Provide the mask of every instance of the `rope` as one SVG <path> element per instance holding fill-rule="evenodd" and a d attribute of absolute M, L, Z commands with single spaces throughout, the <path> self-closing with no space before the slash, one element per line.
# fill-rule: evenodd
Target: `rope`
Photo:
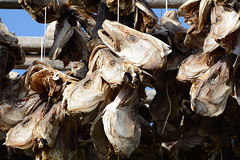
<path fill-rule="evenodd" d="M 41 36 L 41 63 L 43 60 L 43 41 L 44 37 Z"/>
<path fill-rule="evenodd" d="M 119 9 L 120 5 L 119 4 L 119 0 L 118 0 L 118 4 L 117 13 L 117 22 L 119 22 Z"/>
<path fill-rule="evenodd" d="M 45 6 L 45 10 L 44 23 L 44 46 L 43 44 L 44 47 L 43 51 L 44 59 L 44 63 L 45 61 L 46 47 L 46 25 L 47 13 L 47 9 Z"/>
<path fill-rule="evenodd" d="M 166 91 L 167 97 L 169 104 L 169 111 L 165 121 L 164 124 L 162 132 L 162 136 L 164 133 L 166 125 L 171 113 L 171 108 L 172 108 L 170 99 L 168 91 L 168 80 L 167 78 Z"/>
<path fill-rule="evenodd" d="M 166 13 L 168 9 L 168 1 L 166 0 Z"/>

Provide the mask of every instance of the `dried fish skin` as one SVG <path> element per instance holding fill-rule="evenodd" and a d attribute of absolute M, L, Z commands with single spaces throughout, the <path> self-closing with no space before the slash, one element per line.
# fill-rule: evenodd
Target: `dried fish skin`
<path fill-rule="evenodd" d="M 41 148 L 45 146 L 46 145 L 52 148 L 53 146 L 54 148 L 55 141 L 61 126 L 64 120 L 65 115 L 65 111 L 63 107 L 62 106 L 62 101 L 57 102 L 59 103 L 54 104 L 50 110 L 43 118 L 34 129 L 33 132 L 33 139 L 36 141 L 38 148 Z"/>
<path fill-rule="evenodd" d="M 29 67 L 26 73 L 25 84 L 25 86 L 29 89 L 33 90 L 38 93 L 48 93 L 48 96 L 53 98 L 51 100 L 56 102 L 62 92 L 63 88 L 64 89 L 66 82 L 70 79 L 65 74 L 59 71 L 52 68 L 51 66 L 38 61 L 34 61 L 31 67 Z"/>
<path fill-rule="evenodd" d="M 191 9 L 195 7 L 195 6 L 200 4 L 201 0 L 189 0 L 184 3 L 179 7 L 177 12 L 178 16 L 186 16 L 184 15 L 191 11 Z"/>
<path fill-rule="evenodd" d="M 200 31 L 197 24 L 194 24 L 190 26 L 187 32 L 186 36 L 184 40 L 184 44 L 186 47 L 195 48 L 202 47 L 205 41 L 206 41 L 206 37 L 207 37 L 210 30 L 210 26 L 206 26 L 202 29 Z"/>
<path fill-rule="evenodd" d="M 240 75 L 240 67 L 238 66 L 236 66 L 236 70 L 234 74 L 234 79 L 233 84 L 234 82 L 233 87 L 233 94 L 232 97 L 233 95 L 233 99 L 234 97 L 240 106 L 240 83 L 239 79 Z"/>
<path fill-rule="evenodd" d="M 103 111 L 98 114 L 98 115 L 94 120 L 91 126 L 90 132 L 91 136 L 94 146 L 97 150 L 97 151 L 103 155 L 107 155 L 108 154 L 109 148 L 108 148 L 110 143 L 109 142 L 104 131 L 103 125 L 102 118 L 104 111 Z"/>
<path fill-rule="evenodd" d="M 91 32 L 96 24 L 96 20 L 94 19 L 93 15 L 88 13 L 87 11 L 82 8 L 82 6 L 74 5 L 72 5 L 67 8 L 67 9 L 71 14 L 74 18 L 75 17 L 78 22 L 79 22 L 86 32 L 88 32 L 91 36 Z"/>
<path fill-rule="evenodd" d="M 8 66 L 6 70 L 11 70 L 14 68 L 15 64 L 23 64 L 25 61 L 25 54 L 22 48 L 18 43 L 18 39 L 15 35 L 11 33 L 5 25 L 4 22 L 3 24 L 0 18 L 0 46 L 3 46 L 7 47 L 8 51 L 8 58 L 7 58 L 3 60 L 9 59 L 4 63 L 7 63 L 7 67 Z M 9 67 L 12 66 L 12 68 Z M 7 71 L 9 72 L 11 71 Z"/>
<path fill-rule="evenodd" d="M 220 4 L 215 3 L 213 9 L 212 7 L 211 16 L 211 30 L 213 30 L 213 37 L 216 41 L 217 42 L 221 43 L 222 40 L 223 42 L 225 38 L 232 33 L 238 29 L 240 25 L 240 22 L 238 13 L 232 8 L 227 7 L 219 5 Z"/>
<path fill-rule="evenodd" d="M 233 7 L 234 3 L 235 5 L 236 0 L 214 0 L 214 2 L 215 2 L 222 6 L 229 6 Z"/>
<path fill-rule="evenodd" d="M 200 53 L 193 55 L 191 55 L 184 60 L 179 68 L 177 76 L 177 80 L 185 82 L 189 81 L 191 82 L 201 76 L 213 65 L 222 57 L 222 54 L 218 52 L 205 53 L 201 52 Z"/>
<path fill-rule="evenodd" d="M 54 36 L 54 43 L 49 52 L 49 59 L 56 60 L 58 56 L 62 50 L 65 45 L 66 45 L 70 38 L 73 34 L 73 30 L 70 24 L 66 18 L 64 20 L 58 21 L 57 22 L 55 31 Z"/>
<path fill-rule="evenodd" d="M 231 81 L 231 68 L 234 60 L 234 56 L 224 56 L 214 65 L 200 77 L 198 77 L 198 80 L 192 84 L 192 86 L 190 90 L 191 100 L 191 108 L 196 111 L 196 113 L 200 114 L 202 116 L 208 116 L 213 117 L 222 114 L 225 109 L 228 97 L 232 92 L 233 84 Z"/>
<path fill-rule="evenodd" d="M 179 17 L 182 16 L 186 17 L 185 18 L 185 22 L 190 25 L 197 24 L 198 24 L 199 18 L 199 5 L 201 0 L 189 0 L 187 1 L 178 8 L 178 12 L 177 12 Z"/>
<path fill-rule="evenodd" d="M 116 22 L 105 20 L 102 26 L 104 30 L 99 30 L 98 33 L 103 42 L 116 54 L 121 57 L 125 60 L 131 62 L 136 66 L 142 69 L 161 69 L 165 64 L 166 66 L 167 57 L 171 52 L 170 48 L 167 44 L 156 38 L 148 34 L 142 33 L 126 26 Z"/>
<path fill-rule="evenodd" d="M 170 22 L 174 23 L 174 21 L 176 25 L 180 26 L 179 19 L 178 18 L 177 11 L 175 10 L 169 10 L 171 11 L 167 11 L 161 18 L 160 23 L 165 23 L 163 19 L 166 18 L 168 18 L 168 21 L 173 20 Z"/>
<path fill-rule="evenodd" d="M 31 114 L 26 117 L 25 118 L 24 120 L 19 123 L 13 128 L 11 128 L 8 132 L 6 136 L 6 140 L 5 145 L 12 148 L 25 149 L 32 147 L 33 143 L 32 132 L 35 127 L 39 122 L 42 118 L 44 114 L 46 111 L 48 103 L 47 102 L 43 102 L 43 103 L 39 105 L 37 109 Z"/>
<path fill-rule="evenodd" d="M 141 131 L 141 127 L 137 117 L 136 106 L 136 102 L 137 90 L 135 90 L 127 86 L 123 86 L 123 87 L 118 94 L 114 101 L 107 105 L 105 109 L 104 110 L 104 114 L 102 117 L 103 127 L 106 135 L 109 141 L 112 145 L 117 153 L 123 154 L 124 156 L 129 157 L 138 145 L 140 142 Z"/>
<path fill-rule="evenodd" d="M 143 31 L 148 32 L 148 30 L 156 26 L 158 22 L 158 18 L 154 12 L 148 6 L 148 5 L 145 0 L 137 0 L 136 3 L 135 13 L 136 11 L 140 11 L 135 14 L 135 24 L 134 29 L 139 28 L 140 31 L 145 32 Z M 137 17 L 138 19 L 138 20 L 136 19 Z M 136 26 L 138 25 L 139 27 Z M 138 15 L 139 14 L 141 15 Z"/>
<path fill-rule="evenodd" d="M 57 23 L 55 32 L 54 37 L 54 43 L 49 52 L 49 58 L 53 60 L 59 59 L 59 60 L 63 61 L 65 67 L 66 66 L 71 62 L 69 61 L 81 61 L 79 60 L 87 61 L 88 57 L 87 46 L 88 37 L 86 33 L 82 30 L 80 23 L 75 20 L 75 19 L 66 18 L 63 20 L 58 20 Z M 74 20 L 73 24 L 70 24 L 72 20 L 73 22 Z"/>
<path fill-rule="evenodd" d="M 202 30 L 203 29 L 205 25 L 207 25 L 210 20 L 210 12 L 213 5 L 213 0 L 201 0 L 199 7 L 199 18 L 198 29 Z"/>
<path fill-rule="evenodd" d="M 220 45 L 220 44 L 216 42 L 213 36 L 213 30 L 211 29 L 209 33 L 205 39 L 203 46 L 203 52 L 206 53 L 212 52 L 217 49 Z"/>
<path fill-rule="evenodd" d="M 107 94 L 109 86 L 106 82 L 105 83 L 100 75 L 99 74 L 97 69 L 96 71 L 86 77 L 79 82 L 73 82 L 65 88 L 64 92 L 63 93 L 63 101 L 67 100 L 67 111 L 68 113 L 72 113 L 91 112 L 92 111 L 98 106 L 99 102 L 104 101 L 105 97 Z"/>
<path fill-rule="evenodd" d="M 117 14 L 118 12 L 118 4 L 119 2 L 119 12 L 120 16 L 127 15 L 128 15 L 134 11 L 135 7 L 136 0 L 121 0 L 118 2 L 118 0 L 106 0 L 106 4 L 109 9 L 109 11 L 115 13 L 113 14 Z"/>
<path fill-rule="evenodd" d="M 31 16 L 38 22 L 40 23 L 44 23 L 45 11 L 46 8 L 47 12 L 47 20 L 46 18 L 47 23 L 49 23 L 60 18 L 61 14 L 62 9 L 63 11 L 64 6 L 68 4 L 68 0 L 18 0 L 18 2 L 29 14 Z"/>

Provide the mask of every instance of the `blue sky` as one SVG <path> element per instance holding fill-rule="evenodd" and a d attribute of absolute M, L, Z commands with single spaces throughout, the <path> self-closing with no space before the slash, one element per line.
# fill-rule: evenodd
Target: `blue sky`
<path fill-rule="evenodd" d="M 44 36 L 44 24 L 38 23 L 23 9 L 0 9 L 0 17 L 3 23 L 6 25 L 10 32 L 14 32 L 16 35 L 17 36 Z M 165 9 L 152 9 L 159 18 L 165 13 Z M 187 28 L 188 27 L 184 22 L 184 18 L 182 17 L 179 18 L 179 19 L 183 26 Z M 26 70 L 14 70 L 21 74 Z"/>

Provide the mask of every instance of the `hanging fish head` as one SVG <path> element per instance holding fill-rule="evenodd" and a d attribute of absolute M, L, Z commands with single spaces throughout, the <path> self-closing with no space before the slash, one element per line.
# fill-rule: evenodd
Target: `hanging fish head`
<path fill-rule="evenodd" d="M 97 70 L 83 79 L 79 82 L 74 82 L 67 86 L 63 94 L 63 101 L 67 100 L 67 111 L 71 113 L 78 113 L 82 112 L 87 113 L 92 111 L 98 106 L 99 102 L 103 101 L 104 100 L 107 93 L 108 85 L 102 78 L 99 74 L 98 70 Z"/>
<path fill-rule="evenodd" d="M 224 56 L 215 64 L 200 77 L 199 77 L 197 81 L 193 83 L 193 84 L 190 91 L 191 99 L 191 105 L 192 109 L 196 111 L 199 114 L 203 116 L 211 116 L 209 117 L 217 116 L 221 114 L 222 114 L 226 107 L 227 103 L 228 96 L 232 93 L 232 88 L 233 86 L 231 78 L 231 66 L 233 63 L 233 58 L 235 57 L 229 56 Z"/>
<path fill-rule="evenodd" d="M 142 33 L 134 29 L 128 27 L 120 23 L 107 20 L 105 20 L 103 24 L 103 29 L 98 31 L 98 33 L 103 42 L 115 53 L 126 60 L 131 62 L 135 65 L 143 69 L 159 69 L 163 67 L 166 63 L 167 57 L 171 52 L 169 45 L 154 37 L 148 34 Z"/>

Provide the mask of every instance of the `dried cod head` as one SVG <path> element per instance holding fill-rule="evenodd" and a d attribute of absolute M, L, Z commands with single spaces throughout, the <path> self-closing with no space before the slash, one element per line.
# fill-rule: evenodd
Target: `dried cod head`
<path fill-rule="evenodd" d="M 91 112 L 92 111 L 98 106 L 99 102 L 104 101 L 105 97 L 107 94 L 109 86 L 102 78 L 99 74 L 98 70 L 96 70 L 96 71 L 86 77 L 79 82 L 73 82 L 65 88 L 64 92 L 63 93 L 63 103 L 66 99 L 67 103 L 67 111 L 70 113 Z"/>
<path fill-rule="evenodd" d="M 20 98 L 20 97 L 13 100 L 12 98 L 8 99 L 9 100 L 4 100 L 0 106 L 1 106 L 0 111 L 0 130 L 5 131 L 13 127 L 18 123 L 22 121 L 23 119 L 34 111 L 39 104 L 40 101 L 45 99 L 47 98 L 43 96 L 30 91 L 26 96 L 27 97 Z"/>
<path fill-rule="evenodd" d="M 213 30 L 213 36 L 216 41 L 217 42 L 224 45 L 228 40 L 225 38 L 229 35 L 238 29 L 240 25 L 240 22 L 238 13 L 232 8 L 226 6 L 222 6 L 217 3 L 214 3 L 214 7 L 212 8 L 211 15 L 211 30 Z"/>
<path fill-rule="evenodd" d="M 123 86 L 113 102 L 109 103 L 104 110 L 104 113 L 102 117 L 103 127 L 106 135 L 109 141 L 112 145 L 115 151 L 116 152 L 122 154 L 127 157 L 129 157 L 138 145 L 140 141 L 141 132 L 141 128 L 140 124 L 138 120 L 137 111 L 136 104 L 137 106 L 137 90 L 133 89 L 128 86 Z"/>
<path fill-rule="evenodd" d="M 124 81 L 130 85 L 134 87 L 135 84 L 139 79 L 136 77 L 143 72 L 137 67 L 125 61 L 120 57 L 115 56 L 113 52 L 108 48 L 107 49 L 105 45 L 100 45 L 95 48 L 91 54 L 89 61 L 89 70 L 88 74 L 90 74 L 96 70 L 96 68 L 99 72 L 99 75 L 107 82 L 109 83 L 112 88 L 116 87 L 117 85 L 121 85 Z"/>
<path fill-rule="evenodd" d="M 65 111 L 63 107 L 62 106 L 62 101 L 59 101 L 59 102 L 53 105 L 52 107 L 48 112 L 42 119 L 34 129 L 33 132 L 33 139 L 37 142 L 35 142 L 38 148 L 42 148 L 46 145 L 52 148 L 54 146 L 56 138 L 64 120 L 65 115 Z"/>
<path fill-rule="evenodd" d="M 232 82 L 231 78 L 232 69 L 232 65 L 235 59 L 235 57 L 230 55 L 231 56 L 224 56 L 215 64 L 193 83 L 190 91 L 191 99 L 191 108 L 197 112 L 199 114 L 203 116 L 211 116 L 209 117 L 217 116 L 221 114 L 222 114 L 225 109 L 228 97 L 232 92 L 233 83 Z"/>
<path fill-rule="evenodd" d="M 131 62 L 138 67 L 142 69 L 161 69 L 165 65 L 167 60 L 167 56 L 171 53 L 171 50 L 167 44 L 156 38 L 148 34 L 142 33 L 117 22 L 113 22 L 106 19 L 103 24 L 103 30 L 99 30 L 98 33 L 103 42 L 115 53 L 122 58 L 127 61 Z"/>
<path fill-rule="evenodd" d="M 177 80 L 182 81 L 193 81 L 197 78 L 201 76 L 213 65 L 221 58 L 222 54 L 216 51 L 215 52 L 205 53 L 201 52 L 197 54 L 193 55 L 191 55 L 184 60 L 181 65 L 178 71 L 177 77 Z"/>
<path fill-rule="evenodd" d="M 6 136 L 6 140 L 5 145 L 12 148 L 25 149 L 31 148 L 33 144 L 33 140 L 32 133 L 33 135 L 33 130 L 43 117 L 48 107 L 48 103 L 46 102 L 42 102 L 42 103 L 38 105 L 36 110 L 31 114 L 26 117 L 25 118 L 24 120 L 19 123 L 13 128 L 11 128 L 8 132 Z"/>

